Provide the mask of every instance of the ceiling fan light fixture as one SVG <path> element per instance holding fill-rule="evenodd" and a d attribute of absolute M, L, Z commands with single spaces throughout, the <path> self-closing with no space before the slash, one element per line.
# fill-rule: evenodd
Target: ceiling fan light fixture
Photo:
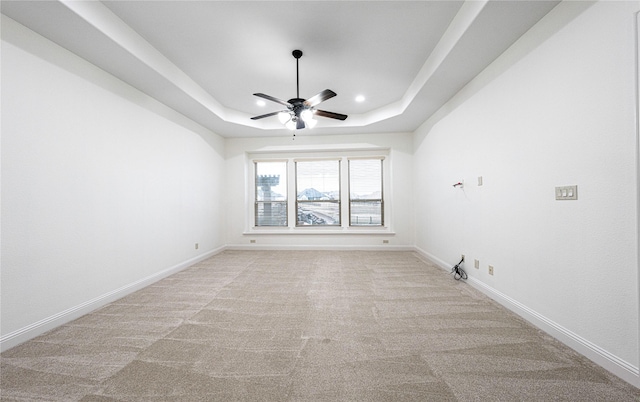
<path fill-rule="evenodd" d="M 308 123 L 313 120 L 313 116 L 314 114 L 312 110 L 310 109 L 305 109 L 300 113 L 300 117 L 306 122 L 304 123 Z"/>
<path fill-rule="evenodd" d="M 313 129 L 316 125 L 317 124 L 317 120 L 313 119 L 310 119 L 305 121 L 306 124 L 309 129 Z"/>
<path fill-rule="evenodd" d="M 285 123 L 285 127 L 290 130 L 292 130 L 292 131 L 297 129 L 297 122 L 293 120 L 295 119 L 291 119 Z"/>
<path fill-rule="evenodd" d="M 285 124 L 292 119 L 292 117 L 290 113 L 288 112 L 283 111 L 283 112 L 278 113 L 278 118 L 280 122 L 280 123 Z"/>

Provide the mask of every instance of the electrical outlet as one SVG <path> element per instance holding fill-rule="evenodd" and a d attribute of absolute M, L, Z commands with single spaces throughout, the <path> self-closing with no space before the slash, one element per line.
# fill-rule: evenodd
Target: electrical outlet
<path fill-rule="evenodd" d="M 494 267 L 490 265 L 489 264 L 488 269 L 490 275 L 494 275 Z"/>
<path fill-rule="evenodd" d="M 389 240 L 385 240 L 387 239 L 383 240 L 383 244 L 388 244 L 389 242 Z"/>
<path fill-rule="evenodd" d="M 195 249 L 197 250 L 199 248 L 199 244 L 197 243 L 195 243 Z"/>
<path fill-rule="evenodd" d="M 477 269 L 479 269 L 479 260 L 475 259 L 474 262 L 474 267 Z"/>
<path fill-rule="evenodd" d="M 251 239 L 250 242 L 251 243 L 256 243 L 256 240 L 255 239 Z"/>

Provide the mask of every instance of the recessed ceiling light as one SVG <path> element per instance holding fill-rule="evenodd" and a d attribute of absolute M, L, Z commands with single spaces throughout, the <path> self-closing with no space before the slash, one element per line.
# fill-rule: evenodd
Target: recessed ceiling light
<path fill-rule="evenodd" d="M 362 95 L 358 95 L 357 97 L 356 95 L 355 101 L 360 103 L 365 101 L 365 97 Z"/>
<path fill-rule="evenodd" d="M 266 103 L 262 100 L 257 100 L 256 103 L 258 106 L 262 107 L 266 105 Z"/>

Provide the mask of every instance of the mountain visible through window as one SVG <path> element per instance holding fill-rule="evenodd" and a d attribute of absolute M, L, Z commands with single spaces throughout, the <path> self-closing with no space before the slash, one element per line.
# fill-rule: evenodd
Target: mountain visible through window
<path fill-rule="evenodd" d="M 340 225 L 340 160 L 320 160 L 318 161 L 296 161 L 297 226 L 318 225 Z"/>

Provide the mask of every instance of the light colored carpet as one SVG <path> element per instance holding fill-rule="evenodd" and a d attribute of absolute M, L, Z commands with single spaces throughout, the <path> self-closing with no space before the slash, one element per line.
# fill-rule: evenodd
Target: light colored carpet
<path fill-rule="evenodd" d="M 410 252 L 318 251 L 226 251 L 207 260 L 1 354 L 1 400 L 12 401 L 57 400 L 72 401 L 410 401 L 639 401 L 640 391 L 612 375 L 536 329 L 470 287 Z"/>

